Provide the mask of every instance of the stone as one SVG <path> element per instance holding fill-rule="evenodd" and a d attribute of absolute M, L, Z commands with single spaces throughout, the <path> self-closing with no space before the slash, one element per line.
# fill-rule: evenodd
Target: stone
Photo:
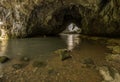
<path fill-rule="evenodd" d="M 31 60 L 27 57 L 23 57 L 19 60 L 26 62 L 30 61 Z"/>
<path fill-rule="evenodd" d="M 113 53 L 115 53 L 120 54 L 120 46 L 114 46 L 113 49 Z"/>
<path fill-rule="evenodd" d="M 20 64 L 16 64 L 12 65 L 13 68 L 17 70 L 21 69 L 27 65 L 22 63 Z"/>
<path fill-rule="evenodd" d="M 92 69 L 96 67 L 96 66 L 94 62 L 91 58 L 88 58 L 84 59 L 80 62 L 82 63 L 81 66 L 83 68 L 91 68 Z"/>
<path fill-rule="evenodd" d="M 94 65 L 95 64 L 93 60 L 90 58 L 85 58 L 87 59 L 83 59 L 82 62 L 84 64 L 89 64 Z"/>
<path fill-rule="evenodd" d="M 118 71 L 114 68 L 110 68 L 105 66 L 101 67 L 98 68 L 99 72 L 102 76 L 104 80 L 104 81 L 101 82 L 119 82 L 120 80 L 120 75 Z"/>
<path fill-rule="evenodd" d="M 70 55 L 70 51 L 66 49 L 60 49 L 54 52 L 59 55 L 61 60 L 63 61 L 68 59 L 73 57 Z"/>
<path fill-rule="evenodd" d="M 34 61 L 33 63 L 33 67 L 38 67 L 38 68 L 42 67 L 46 67 L 47 65 L 47 63 L 42 61 Z"/>
<path fill-rule="evenodd" d="M 113 61 L 119 63 L 120 63 L 120 54 L 108 54 L 108 56 L 106 56 L 106 60 L 109 61 Z"/>
<path fill-rule="evenodd" d="M 9 58 L 5 56 L 1 56 L 0 59 L 0 63 L 4 63 L 8 61 L 9 60 L 11 60 Z"/>
<path fill-rule="evenodd" d="M 113 46 L 107 46 L 108 49 L 112 51 L 113 54 L 120 54 L 120 46 L 116 45 L 111 45 Z"/>
<path fill-rule="evenodd" d="M 57 75 L 59 73 L 57 72 L 53 69 L 48 69 L 48 74 L 51 75 Z"/>

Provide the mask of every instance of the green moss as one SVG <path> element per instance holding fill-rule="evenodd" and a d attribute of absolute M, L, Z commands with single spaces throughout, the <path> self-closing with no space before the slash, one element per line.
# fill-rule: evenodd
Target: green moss
<path fill-rule="evenodd" d="M 66 49 L 60 49 L 54 52 L 59 55 L 61 60 L 63 61 L 67 59 L 72 58 L 71 54 L 70 56 L 70 51 L 69 51 Z"/>
<path fill-rule="evenodd" d="M 0 63 L 4 63 L 8 61 L 9 59 L 9 58 L 5 56 L 1 56 L 0 59 Z"/>

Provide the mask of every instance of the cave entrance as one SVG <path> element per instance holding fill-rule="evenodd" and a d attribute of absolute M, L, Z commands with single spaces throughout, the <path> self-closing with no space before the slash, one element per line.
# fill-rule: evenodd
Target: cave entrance
<path fill-rule="evenodd" d="M 51 27 L 54 28 L 52 30 L 52 34 L 56 34 L 67 33 L 81 33 L 82 25 L 81 21 L 82 23 L 82 16 L 80 12 L 79 11 L 79 7 L 78 7 L 75 5 L 69 5 L 71 6 L 63 7 L 55 11 L 53 15 L 53 20 L 51 20 L 49 25 L 55 24 Z"/>
<path fill-rule="evenodd" d="M 60 34 L 67 30 L 72 33 L 72 32 L 76 32 L 77 31 L 79 33 L 81 33 L 82 25 L 83 16 L 82 15 L 80 12 L 79 6 L 77 5 L 72 4 L 70 5 L 61 7 L 55 10 L 54 12 L 50 13 L 50 15 L 44 14 L 46 15 L 41 18 L 41 16 L 40 16 L 42 12 L 41 12 L 38 10 L 34 10 L 29 19 L 29 21 L 30 21 L 28 25 L 30 25 L 27 27 L 31 26 L 31 27 L 27 29 L 27 34 L 28 32 L 29 36 L 38 35 L 49 35 L 47 36 L 51 35 L 54 36 L 55 34 L 55 36 Z M 38 20 L 33 20 L 33 19 L 37 19 Z"/>

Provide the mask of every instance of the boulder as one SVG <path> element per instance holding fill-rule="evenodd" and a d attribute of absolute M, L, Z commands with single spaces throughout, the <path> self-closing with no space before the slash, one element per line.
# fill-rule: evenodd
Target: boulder
<path fill-rule="evenodd" d="M 11 60 L 9 58 L 5 56 L 1 56 L 0 59 L 0 63 L 4 63 L 8 61 L 9 60 Z"/>

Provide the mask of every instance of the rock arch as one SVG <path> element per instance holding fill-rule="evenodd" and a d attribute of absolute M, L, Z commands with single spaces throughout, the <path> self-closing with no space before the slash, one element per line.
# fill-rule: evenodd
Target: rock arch
<path fill-rule="evenodd" d="M 38 34 L 42 35 L 40 34 L 49 35 L 54 35 L 58 34 L 64 30 L 65 30 L 68 25 L 73 22 L 74 23 L 79 27 L 82 27 L 82 22 L 81 24 L 82 18 L 82 16 L 80 12 L 79 11 L 79 6 L 74 5 L 70 5 L 68 6 L 64 6 L 57 9 L 49 15 L 43 20 L 41 16 L 40 18 L 41 11 L 40 13 L 39 10 L 34 10 L 32 14 L 31 15 L 29 21 L 30 19 L 30 24 L 28 24 L 29 26 L 27 27 L 31 26 L 30 29 L 27 30 L 30 35 L 34 35 Z M 34 20 L 34 19 L 38 19 L 39 20 Z M 37 9 L 36 7 L 35 9 Z M 34 12 L 34 16 L 33 14 Z"/>
<path fill-rule="evenodd" d="M 17 37 L 21 38 L 38 35 L 54 35 L 59 33 L 63 31 L 70 22 L 72 22 L 76 23 L 78 27 L 82 28 L 82 33 L 85 34 L 90 35 L 109 36 L 120 36 L 120 4 L 119 6 L 120 0 L 12 0 L 14 1 L 1 0 L 0 3 L 0 10 L 2 13 L 0 11 L 0 18 L 1 20 L 1 16 L 4 17 L 2 20 L 1 22 L 5 21 L 5 27 L 7 27 L 3 30 L 7 30 L 6 35 L 8 35 L 8 37 Z M 3 15 L 4 12 L 4 16 Z"/>

